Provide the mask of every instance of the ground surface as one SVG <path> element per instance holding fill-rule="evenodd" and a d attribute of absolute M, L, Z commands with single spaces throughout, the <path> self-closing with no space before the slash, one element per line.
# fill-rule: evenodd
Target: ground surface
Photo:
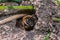
<path fill-rule="evenodd" d="M 34 29 L 32 31 L 25 31 L 19 28 L 16 28 L 15 25 L 16 24 L 16 20 L 13 20 L 12 22 L 7 23 L 3 25 L 0 25 L 0 40 L 44 40 L 44 37 L 48 34 L 48 32 L 51 32 L 50 39 L 49 40 L 60 40 L 60 22 L 53 21 L 52 18 L 54 18 L 54 17 L 60 17 L 60 7 L 59 7 L 56 5 L 54 0 L 30 0 L 30 2 L 28 2 L 29 6 L 30 4 L 33 4 L 36 10 L 36 14 L 38 18 L 38 21 L 37 22 Z M 26 5 L 27 4 L 27 2 L 22 2 L 21 5 Z M 8 17 L 8 16 L 5 16 L 5 17 L 4 16 L 0 18 L 1 21 L 4 18 Z M 2 12 L 0 11 L 0 14 L 2 14 Z M 32 2 L 30 3 L 30 2 Z M 11 12 L 12 12 L 12 11 Z"/>

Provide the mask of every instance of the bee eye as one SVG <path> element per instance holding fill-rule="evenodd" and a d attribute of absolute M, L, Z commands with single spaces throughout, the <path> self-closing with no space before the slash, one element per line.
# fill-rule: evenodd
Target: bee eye
<path fill-rule="evenodd" d="M 35 22 L 33 18 L 30 18 L 26 19 L 26 25 L 28 25 L 32 27 L 35 25 Z"/>

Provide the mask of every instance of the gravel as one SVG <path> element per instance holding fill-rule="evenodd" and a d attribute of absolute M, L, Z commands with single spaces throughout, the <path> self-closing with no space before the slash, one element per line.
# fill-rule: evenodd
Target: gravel
<path fill-rule="evenodd" d="M 51 34 L 49 38 L 49 40 L 60 40 L 60 22 L 59 22 L 52 20 L 52 19 L 56 17 L 60 17 L 60 7 L 56 5 L 55 0 L 30 0 L 29 2 L 25 1 L 24 3 L 24 1 L 19 5 L 32 5 L 33 3 L 34 8 L 35 6 L 36 11 L 35 15 L 36 14 L 38 18 L 38 20 L 36 24 L 34 29 L 30 31 L 26 31 L 16 27 L 15 24 L 16 24 L 16 20 L 14 20 L 8 23 L 1 25 L 0 26 L 0 40 L 44 40 L 44 38 L 50 31 L 51 33 Z M 0 18 L 0 20 L 1 20 L 9 16 L 8 14 L 8 16 L 4 16 Z M 0 10 L 0 15 L 2 13 L 3 14 L 2 10 L 1 12 Z M 7 12 L 7 14 L 12 11 L 9 10 L 9 12 Z M 8 5 L 10 5 L 9 3 Z M 15 4 L 14 3 L 14 5 L 15 5 Z M 17 3 L 17 5 L 18 5 L 18 4 Z"/>

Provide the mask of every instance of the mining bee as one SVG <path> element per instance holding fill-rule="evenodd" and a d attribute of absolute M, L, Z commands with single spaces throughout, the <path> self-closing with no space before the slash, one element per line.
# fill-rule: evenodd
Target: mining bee
<path fill-rule="evenodd" d="M 20 12 L 23 13 L 28 14 L 16 20 L 16 27 L 18 27 L 25 30 L 29 31 L 33 29 L 38 19 L 36 15 L 35 14 L 36 10 L 34 9 L 30 10 L 30 9 L 25 10 Z M 34 7 L 34 6 L 33 5 L 33 7 Z M 19 14 L 19 11 L 18 12 Z"/>
<path fill-rule="evenodd" d="M 23 17 L 16 20 L 16 26 L 21 28 L 22 29 L 29 31 L 33 29 L 35 24 L 36 24 L 38 18 L 37 17 L 34 13 L 33 15 L 29 15 L 23 16 Z"/>

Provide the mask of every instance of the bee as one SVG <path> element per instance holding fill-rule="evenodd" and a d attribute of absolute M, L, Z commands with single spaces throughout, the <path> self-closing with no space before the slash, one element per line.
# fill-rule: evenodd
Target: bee
<path fill-rule="evenodd" d="M 28 10 L 22 11 L 20 12 L 23 13 L 28 14 L 16 20 L 16 27 L 21 28 L 21 29 L 29 31 L 34 29 L 34 27 L 38 19 L 36 15 L 35 14 L 36 10 L 35 9 L 31 10 L 27 9 Z M 18 11 L 18 13 L 19 13 L 19 12 Z"/>
<path fill-rule="evenodd" d="M 36 23 L 38 18 L 37 17 L 35 14 L 33 15 L 29 15 L 23 16 L 23 17 L 16 20 L 16 26 L 24 30 L 30 31 L 31 29 L 32 31 Z"/>

